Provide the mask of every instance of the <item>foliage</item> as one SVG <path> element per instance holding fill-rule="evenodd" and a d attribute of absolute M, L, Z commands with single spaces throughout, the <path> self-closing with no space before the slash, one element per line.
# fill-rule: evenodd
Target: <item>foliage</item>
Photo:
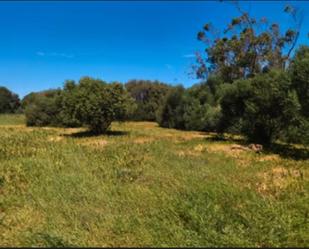
<path fill-rule="evenodd" d="M 304 116 L 309 119 L 309 47 L 307 46 L 301 46 L 296 53 L 290 69 L 291 74 L 291 78 L 293 86 L 296 90 L 301 106 L 301 111 L 303 116 Z"/>
<path fill-rule="evenodd" d="M 298 117 L 299 121 L 299 126 L 289 127 L 286 135 L 288 142 L 294 142 L 306 144 L 309 144 L 309 46 L 301 46 L 297 51 L 291 64 L 290 70 L 289 71 L 291 76 L 292 86 L 296 90 L 299 101 L 301 106 L 301 110 Z"/>
<path fill-rule="evenodd" d="M 218 94 L 220 86 L 220 81 L 218 81 L 214 78 L 210 78 L 210 80 L 204 83 L 194 85 L 190 88 L 186 89 L 179 87 L 172 90 L 170 92 L 165 100 L 158 116 L 158 123 L 163 127 L 191 130 L 208 131 L 215 131 L 221 114 L 220 107 L 218 104 Z"/>
<path fill-rule="evenodd" d="M 176 87 L 170 90 L 158 112 L 157 117 L 157 121 L 161 127 L 183 129 L 185 128 L 185 125 L 183 117 L 184 109 L 184 97 L 185 89 L 181 86 L 176 86 Z"/>
<path fill-rule="evenodd" d="M 88 77 L 80 78 L 79 85 L 72 81 L 66 81 L 63 90 L 51 90 L 38 93 L 32 93 L 26 96 L 23 100 L 22 106 L 24 107 L 28 126 L 53 126 L 76 127 L 87 125 L 94 133 L 101 133 L 107 130 L 113 120 L 124 120 L 127 114 L 134 106 L 133 101 L 120 83 L 114 83 L 108 84 L 101 80 Z"/>
<path fill-rule="evenodd" d="M 141 120 L 148 121 L 154 121 L 156 118 L 156 114 L 161 105 L 164 98 L 168 92 L 171 87 L 166 84 L 162 83 L 158 81 L 140 80 L 131 80 L 125 84 L 125 87 L 130 94 L 133 99 L 135 100 L 136 106 L 135 110 L 131 111 L 130 115 L 128 115 L 127 119 L 134 120 L 139 121 L 137 120 L 143 121 Z"/>
<path fill-rule="evenodd" d="M 203 30 L 198 33 L 198 39 L 206 44 L 206 56 L 199 54 L 197 58 L 198 65 L 195 67 L 197 76 L 201 78 L 205 78 L 210 74 L 217 74 L 226 82 L 232 82 L 237 79 L 242 79 L 256 75 L 266 70 L 275 69 L 286 69 L 292 52 L 298 39 L 301 21 L 301 15 L 293 6 L 287 6 L 284 11 L 291 16 L 294 26 L 282 31 L 278 23 L 269 23 L 265 17 L 259 20 L 249 15 L 249 13 L 242 10 L 236 1 L 236 6 L 241 15 L 233 19 L 223 32 L 216 30 L 215 26 L 210 23 L 205 24 Z"/>
<path fill-rule="evenodd" d="M 20 105 L 20 101 L 18 95 L 15 94 L 5 87 L 0 87 L 0 113 L 13 113 L 17 111 Z"/>
<path fill-rule="evenodd" d="M 257 142 L 269 144 L 280 136 L 288 126 L 297 124 L 297 115 L 300 107 L 296 93 L 292 86 L 290 79 L 287 74 L 279 71 L 272 71 L 268 73 L 261 74 L 249 80 L 240 80 L 233 83 L 223 98 L 221 103 L 223 119 L 226 123 L 224 123 L 228 126 L 235 122 L 241 122 L 241 131 L 251 140 Z"/>
<path fill-rule="evenodd" d="M 112 121 L 122 119 L 126 114 L 126 112 L 128 97 L 123 86 L 118 83 L 107 84 L 106 82 L 88 77 L 83 77 L 76 86 L 73 82 L 66 83 L 63 100 L 64 116 L 72 115 L 68 120 L 78 120 L 81 124 L 89 126 L 90 130 L 96 133 L 101 133 L 106 131 L 109 127 Z"/>
<path fill-rule="evenodd" d="M 59 114 L 61 109 L 61 104 L 60 100 L 61 92 L 60 88 L 55 90 L 49 90 L 42 92 L 36 93 L 32 93 L 26 96 L 23 101 L 22 105 L 25 109 L 26 122 L 28 126 L 59 126 L 61 122 Z"/>

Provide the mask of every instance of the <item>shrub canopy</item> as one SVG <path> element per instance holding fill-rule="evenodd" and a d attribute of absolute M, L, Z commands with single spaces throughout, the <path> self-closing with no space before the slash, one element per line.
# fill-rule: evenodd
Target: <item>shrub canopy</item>
<path fill-rule="evenodd" d="M 0 87 L 0 113 L 13 113 L 17 111 L 20 105 L 20 101 L 18 95 L 13 93 L 8 89 L 5 87 Z"/>

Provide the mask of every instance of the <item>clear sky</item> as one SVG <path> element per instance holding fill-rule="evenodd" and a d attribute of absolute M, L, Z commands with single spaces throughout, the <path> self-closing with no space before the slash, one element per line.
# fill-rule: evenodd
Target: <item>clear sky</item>
<path fill-rule="evenodd" d="M 198 81 L 187 74 L 190 72 L 190 66 L 194 61 L 193 55 L 195 51 L 203 51 L 203 46 L 196 38 L 197 32 L 209 21 L 222 28 L 234 17 L 238 14 L 234 6 L 230 4 L 217 1 L 193 2 L 162 1 L 152 2 L 148 1 L 80 2 L 0 2 L 0 84 L 5 86 L 22 96 L 32 91 L 61 87 L 66 79 L 78 80 L 82 76 L 90 76 L 103 79 L 107 81 L 116 81 L 124 82 L 130 79 L 155 79 L 173 84 L 181 83 L 186 87 Z M 273 1 L 241 2 L 243 7 L 256 17 L 265 16 L 285 27 L 289 26 L 290 21 L 282 11 L 287 2 Z M 292 2 L 303 9 L 304 15 L 303 28 L 299 43 L 308 43 L 309 11 L 309 2 Z"/>

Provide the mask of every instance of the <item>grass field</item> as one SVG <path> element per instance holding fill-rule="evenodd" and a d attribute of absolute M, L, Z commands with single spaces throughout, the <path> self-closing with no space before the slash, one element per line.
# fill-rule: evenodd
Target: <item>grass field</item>
<path fill-rule="evenodd" d="M 286 156 L 269 152 L 260 154 L 249 151 L 237 150 L 232 149 L 233 140 L 216 141 L 213 135 L 196 132 L 188 132 L 159 128 L 156 123 L 142 122 L 114 123 L 108 135 L 92 136 L 82 129 L 42 128 L 29 128 L 25 126 L 23 116 L 0 116 L 0 246 L 254 246 L 258 247 L 273 246 L 309 246 L 309 224 L 308 220 L 309 202 L 309 186 L 308 182 L 309 160 L 303 157 L 297 160 L 286 152 Z"/>

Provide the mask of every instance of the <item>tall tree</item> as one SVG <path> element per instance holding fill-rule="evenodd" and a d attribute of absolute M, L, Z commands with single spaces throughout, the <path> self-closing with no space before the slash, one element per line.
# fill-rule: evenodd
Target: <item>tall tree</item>
<path fill-rule="evenodd" d="M 226 28 L 222 31 L 218 30 L 210 23 L 205 24 L 202 31 L 198 32 L 198 39 L 206 44 L 206 56 L 198 53 L 197 60 L 197 64 L 195 67 L 196 73 L 199 78 L 207 78 L 209 74 L 214 73 L 221 76 L 225 82 L 232 82 L 237 79 L 242 79 L 251 77 L 263 71 L 271 69 L 285 69 L 289 63 L 292 52 L 294 49 L 298 38 L 302 20 L 302 13 L 290 5 L 287 5 L 283 11 L 291 16 L 293 22 L 293 26 L 282 32 L 279 24 L 275 23 L 269 23 L 267 19 L 263 18 L 259 20 L 253 17 L 247 12 L 242 10 L 238 2 L 234 1 L 236 7 L 240 14 L 238 17 L 233 18 Z"/>

